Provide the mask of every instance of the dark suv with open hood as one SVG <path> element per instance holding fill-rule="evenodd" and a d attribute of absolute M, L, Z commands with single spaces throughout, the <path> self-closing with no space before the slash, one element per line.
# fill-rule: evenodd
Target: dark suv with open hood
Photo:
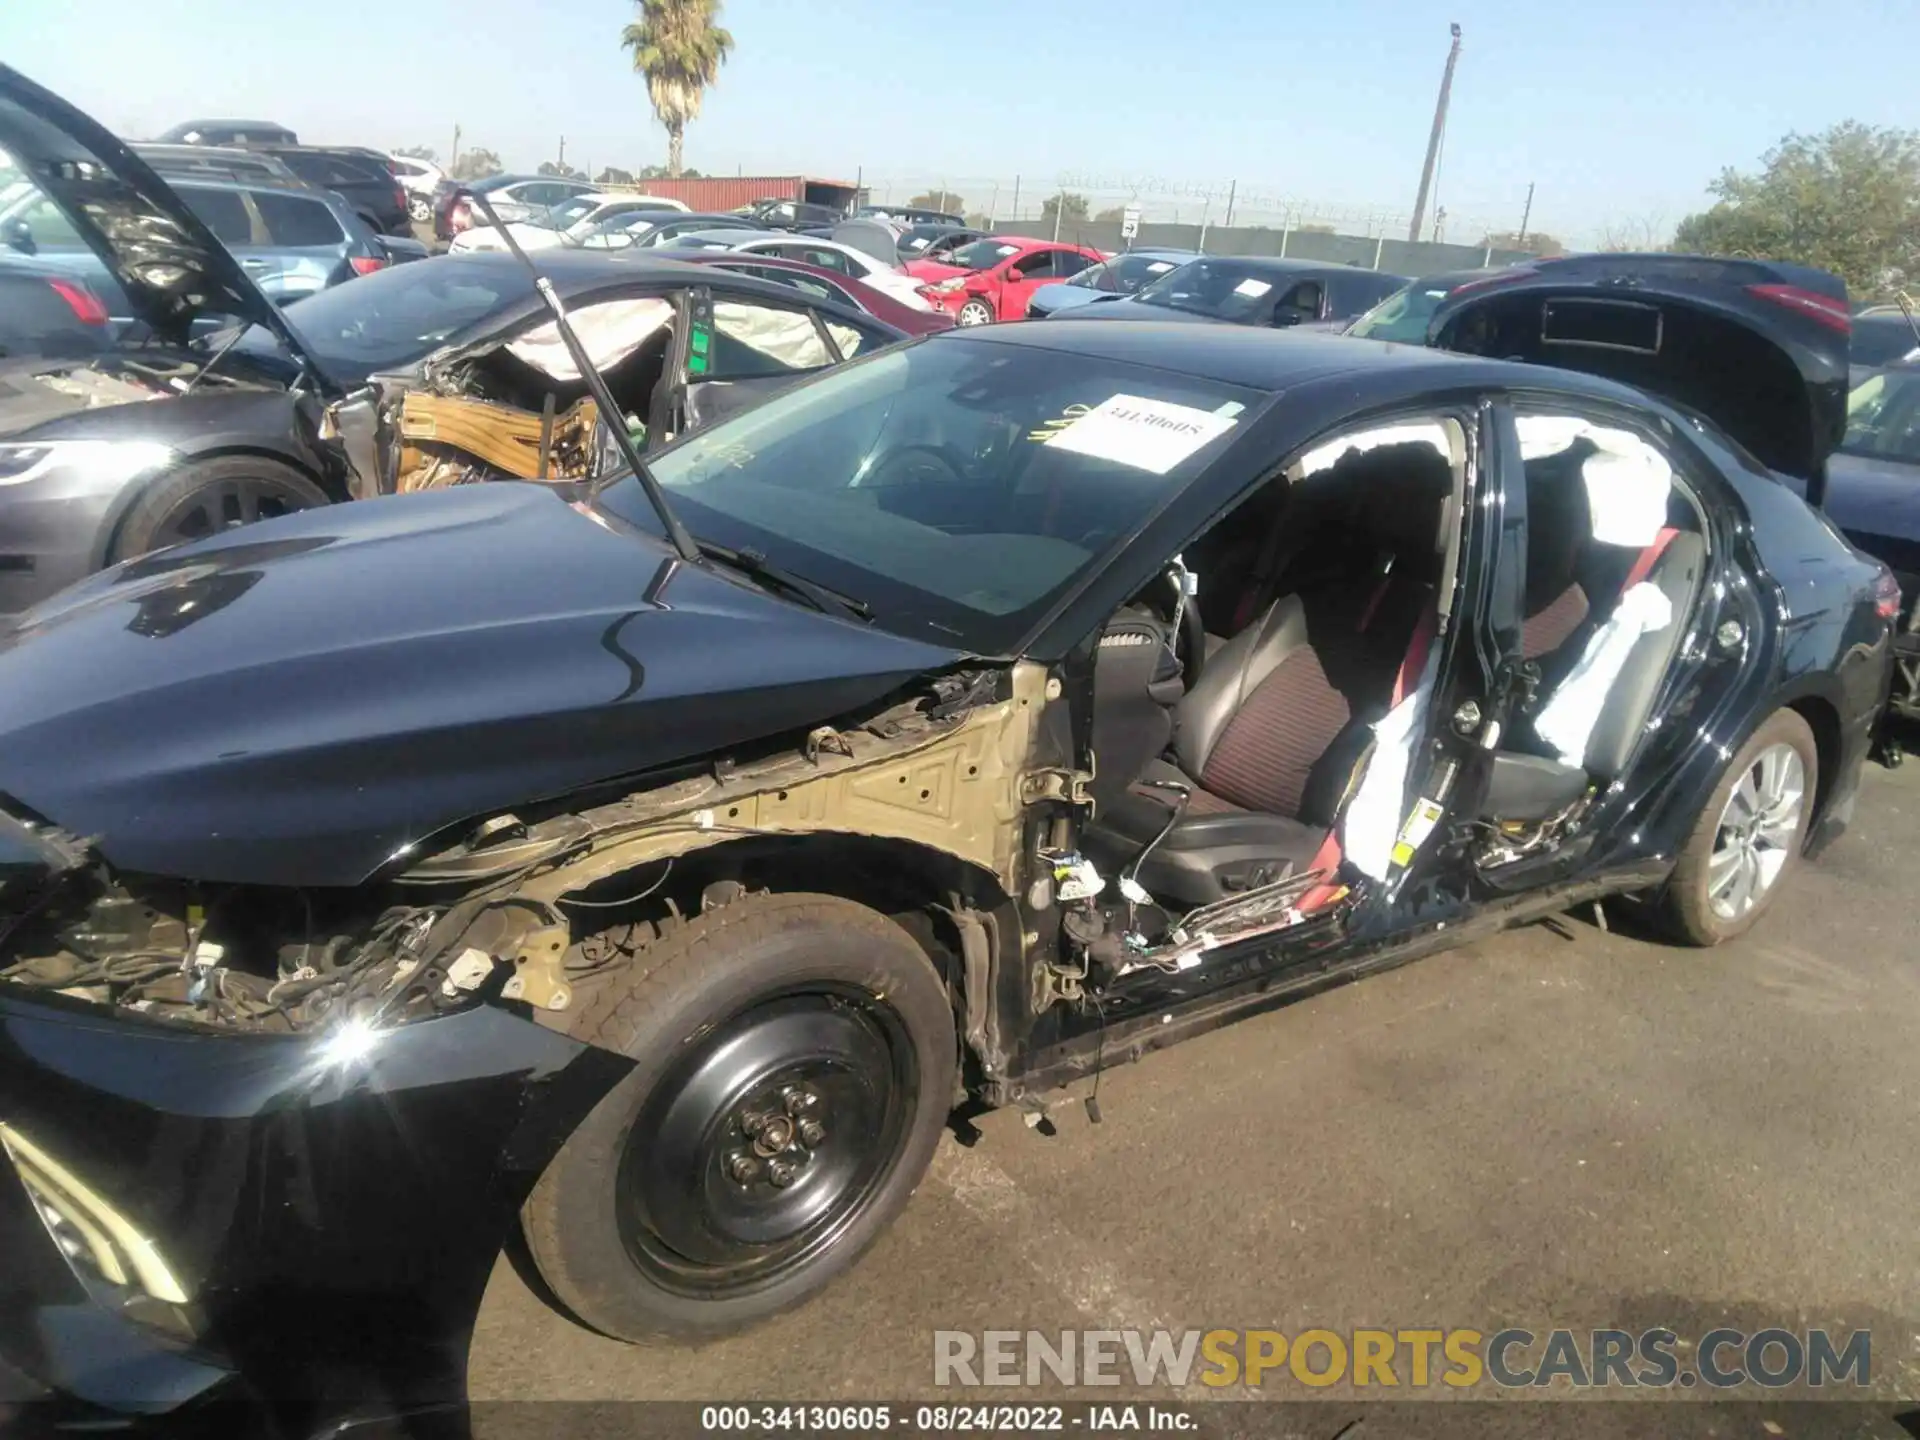
<path fill-rule="evenodd" d="M 18 612 L 104 566 L 254 521 L 343 501 L 503 477 L 571 483 L 619 459 L 608 447 L 612 422 L 656 444 L 750 403 L 793 378 L 899 339 L 901 332 L 852 306 L 742 275 L 584 251 L 542 257 L 540 273 L 578 314 L 590 350 L 607 371 L 619 417 L 605 415 L 558 338 L 532 272 L 509 255 L 471 255 L 391 268 L 337 197 L 197 177 L 171 186 L 95 122 L 25 78 L 0 66 L 0 141 L 74 238 L 72 256 L 99 287 L 66 295 L 80 323 L 102 304 L 130 321 L 103 354 L 82 355 L 64 326 L 60 359 L 19 351 L 0 357 L 0 615 Z M 301 224 L 313 210 L 338 242 L 351 226 L 361 249 L 323 250 L 330 273 L 307 277 L 308 297 L 284 309 L 269 297 L 294 293 L 296 250 L 247 245 L 249 217 L 263 232 L 284 220 Z"/>

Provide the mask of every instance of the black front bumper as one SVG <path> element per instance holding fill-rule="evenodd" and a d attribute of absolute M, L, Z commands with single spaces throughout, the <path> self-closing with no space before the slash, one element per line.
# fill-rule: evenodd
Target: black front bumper
<path fill-rule="evenodd" d="M 475 1315 L 494 1263 L 531 1185 L 579 1119 L 625 1074 L 630 1064 L 490 1005 L 381 1033 L 364 1055 L 341 1058 L 316 1038 L 195 1034 L 53 997 L 0 999 L 0 1250 L 0 1428 L 118 1420 L 169 1433 L 306 1435 L 405 1416 L 464 1424 L 466 1356 Z"/>

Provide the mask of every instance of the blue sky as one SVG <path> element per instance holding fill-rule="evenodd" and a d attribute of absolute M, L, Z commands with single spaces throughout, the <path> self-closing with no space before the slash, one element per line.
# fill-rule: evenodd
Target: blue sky
<path fill-rule="evenodd" d="M 1409 211 L 1452 20 L 1466 32 L 1439 188 L 1454 240 L 1466 226 L 1517 225 L 1529 182 L 1538 183 L 1532 225 L 1578 241 L 1648 217 L 1670 225 L 1703 202 L 1703 185 L 1725 165 L 1751 166 L 1781 135 L 1853 118 L 1886 125 L 1915 123 L 1911 57 L 1920 41 L 1920 0 L 1861 0 L 1839 7 L 1796 0 L 1457 0 L 1444 6 L 1397 0 L 1302 4 L 1222 0 L 1187 8 L 1140 0 L 1074 6 L 1053 0 L 837 0 L 727 0 L 724 16 L 739 46 L 688 138 L 687 162 L 711 173 L 864 174 L 894 191 L 944 177 L 976 206 L 1018 174 L 1029 202 L 1065 175 L 1216 183 L 1332 207 Z M 453 127 L 526 170 L 555 153 L 563 133 L 570 161 L 635 166 L 664 159 L 664 139 L 616 41 L 631 3 L 579 0 L 537 6 L 505 0 L 0 0 L 0 56 L 129 137 L 150 134 L 189 116 L 241 115 L 283 121 L 309 141 L 450 147 Z"/>

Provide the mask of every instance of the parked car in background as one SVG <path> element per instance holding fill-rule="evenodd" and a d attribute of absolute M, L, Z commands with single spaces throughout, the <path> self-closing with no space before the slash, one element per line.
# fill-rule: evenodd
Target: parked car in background
<path fill-rule="evenodd" d="M 289 129 L 273 122 L 241 120 L 192 120 L 175 126 L 155 138 L 159 142 L 221 146 L 246 146 L 260 144 L 295 145 L 299 143 L 296 134 Z"/>
<path fill-rule="evenodd" d="M 1856 371 L 1862 368 L 1876 368 L 1920 359 L 1920 336 L 1916 336 L 1916 324 L 1895 306 L 1869 308 L 1853 315 L 1850 349 L 1850 364 Z"/>
<path fill-rule="evenodd" d="M 410 205 L 406 189 L 388 168 L 386 158 L 374 152 L 343 148 L 268 145 L 255 147 L 285 164 L 306 183 L 335 192 L 345 198 L 368 225 L 383 234 L 411 235 Z"/>
<path fill-rule="evenodd" d="M 1874 323 L 1886 317 L 1856 316 L 1853 321 L 1852 365 L 1844 437 L 1828 465 L 1823 509 L 1855 545 L 1889 565 L 1901 589 L 1901 613 L 1895 637 L 1895 672 L 1889 698 L 1891 711 L 1905 720 L 1920 720 L 1920 365 L 1909 330 L 1904 351 L 1893 325 Z M 1912 736 L 1892 731 L 1884 754 L 1891 760 L 1899 757 Z"/>
<path fill-rule="evenodd" d="M 387 159 L 390 170 L 406 192 L 409 218 L 418 225 L 432 221 L 435 190 L 448 178 L 436 162 L 417 157 L 388 154 Z"/>
<path fill-rule="evenodd" d="M 39 199 L 131 309 L 139 334 L 97 358 L 10 365 L 0 403 L 0 614 L 20 611 L 100 567 L 272 516 L 334 502 L 497 478 L 582 480 L 620 464 L 609 426 L 643 430 L 653 446 L 743 408 L 799 377 L 902 339 L 902 332 L 849 305 L 741 274 L 572 250 L 543 256 L 541 269 L 572 309 L 623 413 L 603 418 L 590 400 L 527 268 L 510 255 L 468 255 L 393 266 L 368 255 L 369 276 L 277 306 L 265 288 L 281 257 L 249 253 L 232 227 L 272 226 L 292 214 L 302 227 L 359 225 L 336 195 L 198 180 L 169 184 L 101 126 L 44 89 L 0 64 L 0 147 L 50 187 Z"/>
<path fill-rule="evenodd" d="M 585 236 L 602 227 L 629 217 L 663 220 L 688 211 L 679 201 L 639 194 L 588 192 L 561 200 L 541 213 L 505 226 L 522 249 L 533 250 L 580 244 Z M 449 247 L 451 253 L 507 249 L 507 242 L 496 227 L 480 223 L 454 237 Z"/>
<path fill-rule="evenodd" d="M 861 249 L 831 240 L 780 233 L 762 235 L 734 230 L 696 230 L 679 235 L 662 249 L 664 254 L 675 255 L 683 249 L 723 249 L 795 260 L 858 280 L 912 308 L 924 310 L 940 309 L 921 293 L 921 283 L 897 268 L 886 266 Z"/>
<path fill-rule="evenodd" d="M 855 211 L 858 217 L 895 221 L 910 228 L 918 227 L 965 228 L 965 216 L 923 207 L 867 204 Z"/>
<path fill-rule="evenodd" d="M 82 278 L 14 256 L 0 256 L 0 363 L 27 357 L 73 358 L 99 355 L 109 348 L 112 338 L 108 308 Z"/>
<path fill-rule="evenodd" d="M 1032 293 L 1042 286 L 1071 277 L 1106 258 L 1098 249 L 1022 237 L 992 236 L 955 249 L 942 260 L 915 260 L 905 266 L 906 273 L 921 282 L 923 297 L 953 313 L 959 326 L 971 326 L 1024 318 Z"/>
<path fill-rule="evenodd" d="M 307 183 L 282 161 L 271 154 L 237 147 L 146 142 L 134 142 L 130 148 L 161 175 L 202 176 L 245 181 L 265 181 L 282 185 L 297 185 Z"/>
<path fill-rule="evenodd" d="M 501 174 L 470 182 L 450 181 L 436 191 L 434 222 L 436 238 L 448 240 L 484 220 L 470 204 L 472 194 L 484 194 L 503 223 L 523 222 L 576 195 L 592 193 L 598 188 L 583 181 L 547 177 Z"/>
<path fill-rule="evenodd" d="M 171 190 L 234 257 L 253 285 L 275 303 L 285 304 L 384 267 L 391 255 L 385 244 L 340 195 L 296 182 L 291 186 L 233 181 L 190 172 L 167 181 Z M 108 306 L 114 323 L 123 325 L 141 317 L 144 306 L 128 298 L 121 280 L 55 197 L 31 187 L 0 211 L 0 239 L 13 252 L 80 279 Z"/>
<path fill-rule="evenodd" d="M 1352 337 L 1418 344 L 1426 344 L 1428 323 L 1442 302 L 1457 289 L 1501 273 L 1498 269 L 1481 268 L 1447 272 L 1414 280 L 1379 302 L 1347 324 L 1342 333 Z"/>
<path fill-rule="evenodd" d="M 669 246 L 682 236 L 698 232 L 731 231 L 765 233 L 766 227 L 742 215 L 727 213 L 668 213 L 648 211 L 624 215 L 595 226 L 580 236 L 576 244 L 587 249 L 654 249 Z"/>
<path fill-rule="evenodd" d="M 746 207 L 743 212 L 747 217 L 769 228 L 794 229 L 804 226 L 830 226 L 845 218 L 844 211 L 831 206 L 776 198 L 763 198 Z"/>
<path fill-rule="evenodd" d="M 942 223 L 922 223 L 909 226 L 903 230 L 897 241 L 897 249 L 903 264 L 919 259 L 943 261 L 956 249 L 986 236 L 986 231 Z"/>
<path fill-rule="evenodd" d="M 1177 250 L 1142 249 L 1130 251 L 1089 267 L 1067 281 L 1039 287 L 1029 299 L 1027 318 L 1044 318 L 1059 311 L 1128 295 L 1195 258 L 1197 252 Z"/>
<path fill-rule="evenodd" d="M 816 299 L 840 299 L 910 336 L 929 334 L 954 327 L 953 317 L 943 309 L 931 308 L 919 303 L 909 304 L 844 273 L 801 262 L 758 253 L 747 254 L 731 249 L 685 250 L 674 248 L 661 253 L 680 263 L 705 265 L 786 285 Z"/>
<path fill-rule="evenodd" d="M 1404 277 L 1337 264 L 1280 258 L 1209 256 L 1191 261 L 1141 288 L 1133 296 L 1057 312 L 1055 320 L 1158 319 L 1284 327 L 1333 325 L 1357 315 L 1406 284 Z"/>

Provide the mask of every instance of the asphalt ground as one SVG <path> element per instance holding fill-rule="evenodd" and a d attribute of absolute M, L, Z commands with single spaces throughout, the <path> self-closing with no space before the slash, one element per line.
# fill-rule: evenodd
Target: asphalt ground
<path fill-rule="evenodd" d="M 1223 1432 L 1273 1434 L 1274 1400 L 1299 1435 L 1477 1434 L 1903 1435 L 1887 1418 L 1920 1393 L 1920 900 L 1920 762 L 1892 771 L 1869 765 L 1855 827 L 1818 863 L 1804 866 L 1756 933 L 1712 952 L 1681 949 L 1594 922 L 1591 907 L 1330 992 L 1105 1073 L 1096 1126 L 1073 1099 L 1054 1106 L 1050 1136 L 1008 1111 L 981 1117 L 969 1142 L 949 1135 L 908 1211 L 853 1272 L 814 1303 L 749 1334 L 695 1349 L 635 1348 L 589 1333 L 551 1309 L 504 1259 L 490 1286 L 473 1347 L 471 1389 L 485 1417 L 493 1401 L 763 1400 L 1105 1401 L 1141 1391 L 936 1389 L 934 1331 L 1193 1328 L 1352 1329 L 1673 1328 L 1685 1343 L 1715 1328 L 1872 1331 L 1871 1389 L 1743 1391 L 1734 1410 L 1696 1404 L 1704 1389 L 1583 1393 L 1420 1387 L 1307 1389 L 1279 1369 L 1256 1389 L 1158 1391 L 1154 1398 L 1204 1409 Z M 1870 1408 L 1786 1402 L 1862 1398 Z M 1458 1405 L 1523 1393 L 1534 1403 Z"/>

